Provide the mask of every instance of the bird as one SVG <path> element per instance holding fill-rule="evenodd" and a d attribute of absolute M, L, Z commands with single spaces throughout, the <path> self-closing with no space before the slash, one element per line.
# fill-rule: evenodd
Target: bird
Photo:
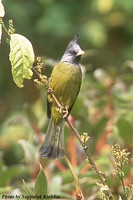
<path fill-rule="evenodd" d="M 81 68 L 79 64 L 81 57 L 85 52 L 81 49 L 78 43 L 78 40 L 79 36 L 77 33 L 72 40 L 69 43 L 61 59 L 58 64 L 54 67 L 50 77 L 49 80 L 48 87 L 52 89 L 53 93 L 64 109 L 64 115 L 62 115 L 58 106 L 54 100 L 52 99 L 50 94 L 48 94 L 47 105 L 47 114 L 50 119 L 47 131 L 45 137 L 44 141 L 40 149 L 40 154 L 43 158 L 47 157 L 50 159 L 57 159 L 60 155 L 60 157 L 64 157 L 66 153 L 65 154 L 64 135 L 64 127 L 65 119 L 69 114 L 75 102 L 79 92 L 82 80 L 82 73 Z"/>

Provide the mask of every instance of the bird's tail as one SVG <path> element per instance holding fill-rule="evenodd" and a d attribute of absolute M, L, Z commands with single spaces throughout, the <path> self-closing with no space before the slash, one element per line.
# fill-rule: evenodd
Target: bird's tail
<path fill-rule="evenodd" d="M 40 149 L 40 154 L 43 158 L 45 157 L 49 157 L 51 159 L 55 159 L 59 157 L 59 156 L 63 157 L 65 155 L 64 138 L 64 126 L 65 120 L 63 119 L 59 125 L 55 126 L 53 121 L 51 117 L 48 128 L 45 138 L 45 139 Z"/>

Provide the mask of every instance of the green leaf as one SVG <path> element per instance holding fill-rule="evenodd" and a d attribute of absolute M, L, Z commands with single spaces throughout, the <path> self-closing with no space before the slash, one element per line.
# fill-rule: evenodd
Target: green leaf
<path fill-rule="evenodd" d="M 34 195 L 30 188 L 27 186 L 24 180 L 23 181 L 22 179 L 25 190 L 27 196 L 33 196 Z"/>
<path fill-rule="evenodd" d="M 37 177 L 34 190 L 34 195 L 40 196 L 39 200 L 40 199 L 45 199 L 43 198 L 45 194 L 46 196 L 47 194 L 47 180 L 42 167 L 40 163 L 40 171 Z"/>
<path fill-rule="evenodd" d="M 21 88 L 22 86 L 23 88 L 23 80 L 26 79 L 31 79 L 33 73 L 31 69 L 33 65 L 34 61 L 34 53 L 33 48 L 31 43 L 28 39 L 21 35 L 17 34 L 11 34 L 10 45 L 10 51 L 9 58 L 11 62 L 12 70 L 13 79 L 17 86 Z"/>
<path fill-rule="evenodd" d="M 119 118 L 117 122 L 117 126 L 119 130 L 119 132 L 121 136 L 122 137 L 124 142 L 128 145 L 131 145 L 133 140 L 133 128 L 131 124 L 128 120 L 123 118 Z"/>
<path fill-rule="evenodd" d="M 0 17 L 4 17 L 5 13 L 4 7 L 2 3 L 2 0 L 0 0 Z"/>

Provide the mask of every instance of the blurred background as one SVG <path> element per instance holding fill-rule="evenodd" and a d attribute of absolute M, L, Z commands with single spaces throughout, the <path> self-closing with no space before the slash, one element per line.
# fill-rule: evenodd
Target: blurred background
<path fill-rule="evenodd" d="M 113 170 L 114 163 L 110 152 L 112 144 L 119 143 L 122 148 L 126 148 L 131 152 L 129 165 L 125 169 L 125 185 L 133 181 L 133 169 L 131 168 L 133 161 L 132 155 L 133 145 L 133 39 L 133 0 L 123 0 L 119 1 L 115 0 L 72 0 L 15 0 L 7 1 L 3 0 L 3 4 L 5 8 L 5 16 L 3 20 L 7 28 L 9 19 L 13 20 L 16 33 L 23 35 L 29 39 L 33 46 L 36 56 L 41 56 L 44 64 L 43 72 L 48 76 L 55 65 L 60 59 L 67 45 L 77 32 L 80 34 L 79 43 L 82 49 L 86 52 L 81 61 L 83 74 L 83 80 L 80 93 L 71 113 L 70 119 L 80 133 L 87 132 L 90 137 L 88 144 L 89 148 L 101 170 L 106 173 L 109 185 L 116 196 L 122 193 L 119 179 L 114 174 Z M 49 194 L 58 192 L 59 194 L 64 195 L 64 199 L 74 199 L 73 195 L 75 190 L 72 177 L 63 159 L 53 162 L 46 159 L 40 159 L 38 151 L 48 124 L 46 113 L 47 108 L 46 103 L 47 96 L 44 88 L 34 83 L 35 76 L 30 80 L 24 82 L 24 88 L 18 88 L 13 81 L 11 73 L 11 68 L 9 60 L 9 46 L 6 42 L 7 35 L 3 30 L 2 42 L 0 49 L 0 192 L 11 193 L 16 192 L 21 194 L 23 190 L 22 179 L 29 183 L 29 187 L 33 185 L 39 169 L 38 163 L 41 162 L 45 170 L 49 185 L 48 190 Z M 85 198 L 89 200 L 97 199 L 97 187 L 94 183 L 98 182 L 98 178 L 89 165 L 86 165 L 84 154 L 79 144 L 67 126 L 65 132 L 65 141 L 67 154 L 78 175 Z"/>

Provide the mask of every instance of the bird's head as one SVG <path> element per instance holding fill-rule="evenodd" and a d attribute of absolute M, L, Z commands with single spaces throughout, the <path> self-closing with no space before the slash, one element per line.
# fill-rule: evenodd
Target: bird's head
<path fill-rule="evenodd" d="M 80 60 L 82 54 L 83 55 L 85 53 L 80 47 L 78 43 L 78 41 L 79 35 L 77 35 L 79 34 L 75 35 L 74 39 L 71 41 L 70 42 L 67 47 L 64 54 L 63 55 L 61 59 L 61 62 L 67 62 L 71 64 L 74 64 L 78 65 Z"/>

